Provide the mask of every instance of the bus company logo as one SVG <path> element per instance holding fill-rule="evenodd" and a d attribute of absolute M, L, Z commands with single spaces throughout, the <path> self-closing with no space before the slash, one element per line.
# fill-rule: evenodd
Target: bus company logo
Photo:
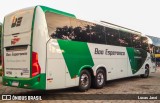
<path fill-rule="evenodd" d="M 24 17 L 18 17 L 18 18 L 14 16 L 12 20 L 11 28 L 20 26 L 21 25 L 22 19 Z"/>
<path fill-rule="evenodd" d="M 20 41 L 20 38 L 16 37 L 12 39 L 11 40 L 11 45 L 15 45 L 16 43 Z"/>

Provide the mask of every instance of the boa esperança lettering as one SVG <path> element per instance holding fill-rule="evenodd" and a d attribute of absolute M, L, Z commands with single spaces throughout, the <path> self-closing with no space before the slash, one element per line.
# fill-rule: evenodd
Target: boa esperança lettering
<path fill-rule="evenodd" d="M 125 55 L 125 52 L 121 51 L 112 51 L 107 49 L 103 50 L 99 50 L 98 48 L 95 48 L 95 50 L 94 54 L 105 55 L 103 54 L 107 55 L 111 55 L 109 56 L 116 55 L 123 55 L 121 56 Z"/>

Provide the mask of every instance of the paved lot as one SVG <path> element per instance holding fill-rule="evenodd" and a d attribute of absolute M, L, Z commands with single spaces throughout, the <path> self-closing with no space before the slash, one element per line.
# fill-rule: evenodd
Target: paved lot
<path fill-rule="evenodd" d="M 113 95 L 119 97 L 119 96 L 123 96 L 122 98 L 129 95 L 130 94 L 160 94 L 160 68 L 158 68 L 157 72 L 152 74 L 150 74 L 150 77 L 145 79 L 144 78 L 140 78 L 139 76 L 122 79 L 115 80 L 111 81 L 108 81 L 106 86 L 102 89 L 95 89 L 91 88 L 89 91 L 85 92 L 77 92 L 75 88 L 71 88 L 58 90 L 40 91 L 23 89 L 12 87 L 7 87 L 2 85 L 1 82 L 1 77 L 0 80 L 0 94 L 27 94 L 44 94 L 44 96 L 51 100 L 45 100 L 41 101 L 38 102 L 46 103 L 63 103 L 61 102 L 70 103 L 76 102 L 93 103 L 115 103 L 113 102 L 120 103 L 160 103 L 160 101 L 156 100 L 149 100 L 151 101 L 145 100 L 104 100 L 100 100 L 99 96 L 98 95 L 91 95 L 94 94 L 128 94 L 126 95 Z M 87 98 L 90 96 L 92 96 L 92 99 L 96 99 L 94 100 L 82 100 Z M 29 102 L 33 103 L 36 102 L 36 103 L 39 101 L 18 101 L 19 102 Z M 13 102 L 17 103 L 17 101 L 4 101 L 0 101 L 1 102 L 9 102 L 7 103 Z M 73 99 L 74 97 L 74 100 L 68 100 L 69 98 Z M 57 99 L 58 100 L 53 100 L 53 99 Z M 105 95 L 108 96 L 110 95 Z M 79 99 L 81 100 L 76 100 Z M 72 95 L 73 94 L 75 95 Z"/>

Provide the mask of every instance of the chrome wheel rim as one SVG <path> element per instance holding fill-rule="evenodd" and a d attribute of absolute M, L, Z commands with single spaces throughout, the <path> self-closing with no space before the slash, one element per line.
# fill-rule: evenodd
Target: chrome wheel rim
<path fill-rule="evenodd" d="M 89 78 L 87 74 L 82 74 L 80 81 L 81 79 L 81 86 L 86 87 L 89 85 Z"/>
<path fill-rule="evenodd" d="M 103 73 L 98 73 L 97 76 L 97 82 L 100 86 L 101 85 L 104 83 L 104 77 Z"/>

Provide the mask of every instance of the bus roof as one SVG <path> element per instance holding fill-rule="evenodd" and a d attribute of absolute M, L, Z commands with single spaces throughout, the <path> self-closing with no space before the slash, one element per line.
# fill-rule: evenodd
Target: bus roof
<path fill-rule="evenodd" d="M 141 32 L 131 29 L 121 26 L 114 24 L 104 21 L 101 21 L 99 22 L 108 27 L 114 28 L 118 30 L 127 31 L 125 32 L 133 33 L 141 35 Z"/>

